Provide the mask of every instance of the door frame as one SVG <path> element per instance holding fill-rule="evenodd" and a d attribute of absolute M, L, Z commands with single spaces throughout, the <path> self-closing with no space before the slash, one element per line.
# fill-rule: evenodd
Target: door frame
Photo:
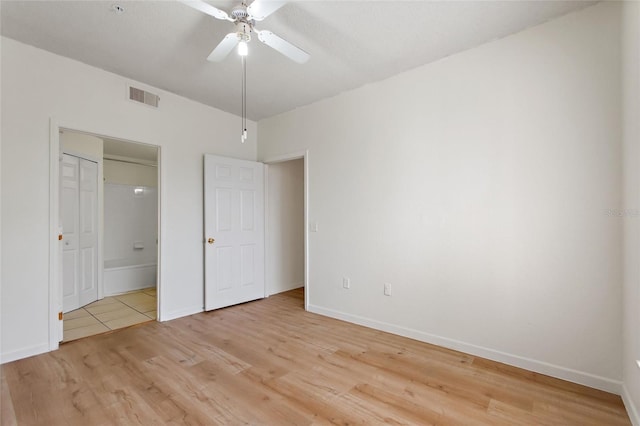
<path fill-rule="evenodd" d="M 309 276 L 310 265 L 309 264 L 309 224 L 308 216 L 309 196 L 309 150 L 304 150 L 267 158 L 261 161 L 265 164 L 265 247 L 265 259 L 268 259 L 268 244 L 266 244 L 270 237 L 270 231 L 268 225 L 268 219 L 269 169 L 269 165 L 295 160 L 303 159 L 303 183 L 304 191 L 303 195 L 304 205 L 304 309 L 308 312 L 310 287 Z M 267 280 L 268 276 L 265 268 L 265 297 L 269 296 L 267 293 L 270 284 Z"/>
<path fill-rule="evenodd" d="M 60 299 L 62 288 L 59 263 L 61 257 L 62 245 L 58 239 L 59 229 L 60 186 L 59 171 L 60 167 L 59 158 L 62 152 L 60 142 L 60 132 L 65 130 L 78 133 L 82 133 L 102 138 L 117 139 L 127 142 L 155 146 L 157 150 L 158 200 L 157 210 L 158 220 L 157 269 L 157 321 L 162 321 L 161 302 L 161 258 L 162 236 L 162 188 L 161 175 L 162 149 L 159 145 L 135 141 L 115 136 L 108 136 L 86 129 L 81 129 L 76 126 L 61 122 L 56 118 L 50 116 L 49 132 L 49 249 L 49 350 L 58 350 L 61 337 L 61 323 L 57 315 L 62 309 L 62 299 Z M 103 185 L 99 185 L 99 229 L 98 236 L 99 264 L 98 291 L 99 299 L 103 297 L 103 246 L 104 230 Z M 99 162 L 100 171 L 102 171 L 102 162 Z"/>

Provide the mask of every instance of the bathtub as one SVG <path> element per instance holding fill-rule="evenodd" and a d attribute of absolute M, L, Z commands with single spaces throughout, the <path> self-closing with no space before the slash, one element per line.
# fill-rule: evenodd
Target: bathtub
<path fill-rule="evenodd" d="M 108 296 L 151 287 L 155 287 L 157 282 L 157 263 L 134 264 L 130 259 L 117 259 L 105 261 L 104 266 L 103 282 L 104 286 L 104 296 Z"/>

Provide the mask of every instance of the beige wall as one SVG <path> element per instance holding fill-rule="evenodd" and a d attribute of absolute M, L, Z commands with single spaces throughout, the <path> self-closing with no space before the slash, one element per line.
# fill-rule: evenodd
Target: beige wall
<path fill-rule="evenodd" d="M 624 226 L 624 288 L 623 299 L 624 303 L 623 352 L 623 396 L 625 404 L 634 424 L 640 426 L 640 369 L 636 360 L 640 360 L 640 3 L 632 0 L 623 3 L 623 35 L 622 39 L 623 55 L 623 68 L 622 73 L 624 116 L 623 127 L 624 189 L 624 204 L 617 218 Z"/>
<path fill-rule="evenodd" d="M 52 345 L 53 333 L 49 326 L 52 315 L 48 266 L 51 240 L 49 206 L 50 123 L 53 118 L 62 128 L 160 146 L 161 194 L 160 276 L 159 297 L 161 319 L 165 320 L 203 311 L 203 154 L 208 153 L 250 160 L 256 160 L 256 122 L 249 122 L 249 140 L 240 145 L 237 135 L 238 117 L 158 89 L 162 102 L 158 109 L 128 101 L 123 90 L 131 80 L 3 37 L 1 53 L 2 123 L 1 133 L 2 147 L 1 183 L 2 203 L 2 243 L 1 357 L 4 362 L 48 351 Z"/>
<path fill-rule="evenodd" d="M 129 163 L 104 159 L 104 175 L 105 183 L 146 186 L 151 187 L 157 187 L 157 175 L 158 171 L 157 167 Z"/>
<path fill-rule="evenodd" d="M 438 344 L 614 392 L 621 392 L 622 229 L 620 220 L 610 213 L 621 205 L 620 3 L 607 1 L 396 76 L 260 122 L 259 159 L 275 158 L 308 149 L 309 221 L 318 223 L 318 232 L 309 233 L 309 304 L 312 311 Z M 391 283 L 392 296 L 383 295 L 384 283 Z M 342 277 L 351 278 L 351 289 L 343 289 Z"/>
<path fill-rule="evenodd" d="M 65 130 L 60 133 L 60 146 L 62 151 L 80 154 L 85 154 L 91 159 L 101 162 L 103 154 L 103 141 L 99 138 L 91 135 Z"/>

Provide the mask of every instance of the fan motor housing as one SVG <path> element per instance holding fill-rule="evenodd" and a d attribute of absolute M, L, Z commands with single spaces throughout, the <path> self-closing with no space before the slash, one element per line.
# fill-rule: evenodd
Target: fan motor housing
<path fill-rule="evenodd" d="M 246 19 L 249 15 L 247 10 L 247 6 L 243 4 L 242 4 L 235 6 L 231 11 L 231 16 L 239 20 Z"/>
<path fill-rule="evenodd" d="M 236 26 L 236 34 L 237 34 L 240 41 L 250 42 L 251 38 L 252 26 L 250 22 L 242 21 L 240 21 L 235 24 Z"/>

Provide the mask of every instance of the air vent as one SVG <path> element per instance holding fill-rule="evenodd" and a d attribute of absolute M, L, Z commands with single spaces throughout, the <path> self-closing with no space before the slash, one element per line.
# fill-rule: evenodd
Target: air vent
<path fill-rule="evenodd" d="M 141 89 L 133 87 L 134 86 L 129 86 L 129 99 L 138 102 L 157 108 L 159 104 L 159 96 Z"/>

